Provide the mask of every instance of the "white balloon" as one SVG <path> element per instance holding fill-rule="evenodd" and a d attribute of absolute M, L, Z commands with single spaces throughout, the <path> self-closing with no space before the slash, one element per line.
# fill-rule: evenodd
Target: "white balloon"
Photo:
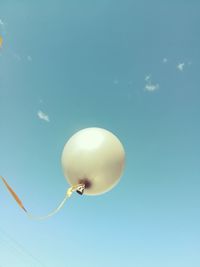
<path fill-rule="evenodd" d="M 117 137 L 112 133 L 104 129 L 95 127 L 93 128 L 87 128 L 79 131 L 72 136 L 65 145 L 62 154 L 61 161 L 64 173 L 64 177 L 65 176 L 70 185 L 85 184 L 85 189 L 84 194 L 89 195 L 95 195 L 104 193 L 110 190 L 119 182 L 124 166 L 125 156 L 125 152 L 123 146 Z"/>

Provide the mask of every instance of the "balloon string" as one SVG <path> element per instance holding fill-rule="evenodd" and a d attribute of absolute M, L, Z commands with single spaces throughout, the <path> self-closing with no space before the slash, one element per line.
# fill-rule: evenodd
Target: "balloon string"
<path fill-rule="evenodd" d="M 33 220 L 43 220 L 48 219 L 48 218 L 53 216 L 54 215 L 63 207 L 65 203 L 71 196 L 73 192 L 77 190 L 81 187 L 85 185 L 75 185 L 77 186 L 73 186 L 68 189 L 64 198 L 57 208 L 48 214 L 44 216 L 34 216 L 28 212 L 26 212 L 28 217 Z"/>
<path fill-rule="evenodd" d="M 48 214 L 44 216 L 34 216 L 30 213 L 27 211 L 22 202 L 17 195 L 6 181 L 1 175 L 0 177 L 9 192 L 13 197 L 20 207 L 20 208 L 24 210 L 29 218 L 33 220 L 43 220 L 47 219 L 52 216 L 56 214 L 64 205 L 67 200 L 68 199 L 69 199 L 74 191 L 83 192 L 85 188 L 85 186 L 84 184 L 80 184 L 73 186 L 68 189 L 64 198 L 57 208 Z"/>

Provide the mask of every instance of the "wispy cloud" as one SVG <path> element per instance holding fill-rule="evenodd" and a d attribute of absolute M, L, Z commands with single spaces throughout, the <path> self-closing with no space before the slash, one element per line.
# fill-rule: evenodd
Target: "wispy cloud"
<path fill-rule="evenodd" d="M 152 82 L 152 79 L 150 74 L 148 75 L 146 75 L 145 78 L 145 82 L 146 82 L 145 86 L 145 90 L 151 92 L 153 92 L 159 89 L 159 85 L 158 83 L 156 84 Z"/>
<path fill-rule="evenodd" d="M 150 74 L 145 76 L 145 81 L 149 81 L 151 79 L 151 75 Z"/>
<path fill-rule="evenodd" d="M 40 110 L 39 110 L 37 114 L 39 118 L 39 119 L 43 120 L 47 122 L 50 122 L 49 116 Z"/>
<path fill-rule="evenodd" d="M 180 63 L 177 65 L 177 69 L 180 71 L 183 71 L 185 66 L 185 63 Z"/>
<path fill-rule="evenodd" d="M 150 82 L 145 85 L 145 90 L 151 92 L 155 91 L 159 89 L 159 84 L 153 84 Z"/>
<path fill-rule="evenodd" d="M 4 21 L 3 23 L 2 19 L 0 19 L 0 25 L 3 26 L 4 26 Z"/>

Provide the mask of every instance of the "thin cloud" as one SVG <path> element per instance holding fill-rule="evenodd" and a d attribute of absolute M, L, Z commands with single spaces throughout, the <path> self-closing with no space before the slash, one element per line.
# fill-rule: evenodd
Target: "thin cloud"
<path fill-rule="evenodd" d="M 146 74 L 145 81 L 149 81 L 151 79 L 151 75 L 147 75 Z"/>
<path fill-rule="evenodd" d="M 168 62 L 168 59 L 167 58 L 163 58 L 163 62 L 164 64 Z"/>
<path fill-rule="evenodd" d="M 150 82 L 151 83 L 147 83 L 145 86 L 145 90 L 151 92 L 153 92 L 159 89 L 159 84 L 153 84 Z"/>
<path fill-rule="evenodd" d="M 183 71 L 185 66 L 185 63 L 180 63 L 177 65 L 177 69 L 180 71 Z"/>
<path fill-rule="evenodd" d="M 21 61 L 21 56 L 19 54 L 15 53 L 13 53 L 14 59 L 18 60 L 16 61 Z"/>
<path fill-rule="evenodd" d="M 40 110 L 39 110 L 37 114 L 39 118 L 39 119 L 43 120 L 47 122 L 50 122 L 49 116 Z"/>
<path fill-rule="evenodd" d="M 151 92 L 153 92 L 159 89 L 159 84 L 156 84 L 152 82 L 151 74 L 147 75 L 145 77 L 145 82 L 146 82 L 145 86 L 145 90 Z"/>
<path fill-rule="evenodd" d="M 119 80 L 116 79 L 112 82 L 116 85 L 120 84 L 119 83 Z"/>
<path fill-rule="evenodd" d="M 0 25 L 1 31 L 5 34 L 6 34 L 5 23 L 1 18 L 0 21 Z"/>
<path fill-rule="evenodd" d="M 28 54 L 27 59 L 28 61 L 32 61 L 32 57 L 29 55 Z"/>

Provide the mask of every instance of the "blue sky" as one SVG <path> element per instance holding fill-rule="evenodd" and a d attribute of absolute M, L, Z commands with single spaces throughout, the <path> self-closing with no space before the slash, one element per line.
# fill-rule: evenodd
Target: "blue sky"
<path fill-rule="evenodd" d="M 199 119 L 200 113 L 199 71 L 200 65 L 200 29 L 200 3 L 196 1 L 143 1 L 115 1 L 111 0 L 93 1 L 86 0 L 56 1 L 34 1 L 0 0 L 0 34 L 4 39 L 0 54 L 0 173 L 6 178 L 22 199 L 27 209 L 36 214 L 46 214 L 56 206 L 63 197 L 68 186 L 63 176 L 60 161 L 63 146 L 70 136 L 80 129 L 93 126 L 105 128 L 116 134 L 124 145 L 126 152 L 126 167 L 120 183 L 111 191 L 103 195 L 94 197 L 74 195 L 59 214 L 49 220 L 40 222 L 30 221 L 17 206 L 4 187 L 0 185 L 0 267 L 50 266 L 68 267 L 122 267 L 179 267 L 200 267 L 199 251 L 200 247 L 199 182 L 200 164 L 199 143 L 200 129 Z"/>

